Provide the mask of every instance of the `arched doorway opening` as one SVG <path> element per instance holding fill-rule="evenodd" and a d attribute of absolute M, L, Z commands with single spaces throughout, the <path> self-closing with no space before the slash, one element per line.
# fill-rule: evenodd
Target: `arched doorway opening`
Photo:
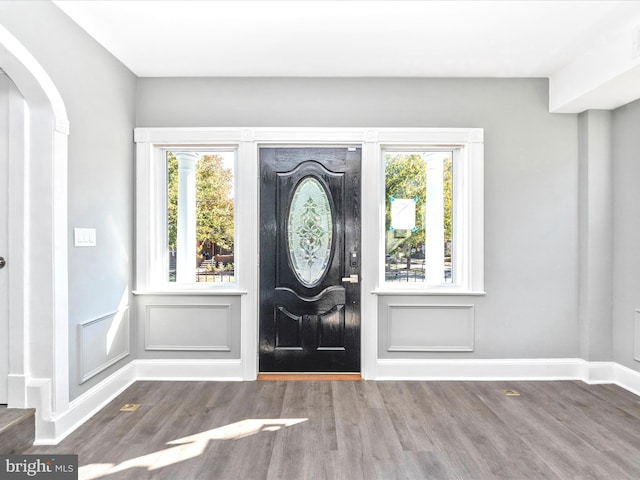
<path fill-rule="evenodd" d="M 8 328 L 9 348 L 8 371 L 8 406 L 17 408 L 37 407 L 37 422 L 38 436 L 48 436 L 46 419 L 66 410 L 69 402 L 68 347 L 67 210 L 67 141 L 69 125 L 64 103 L 52 80 L 34 57 L 8 30 L 0 25 L 0 66 L 19 90 L 23 101 L 15 102 L 10 121 L 8 183 L 9 212 L 7 216 L 8 248 L 6 255 L 7 266 L 1 273 L 8 275 Z"/>

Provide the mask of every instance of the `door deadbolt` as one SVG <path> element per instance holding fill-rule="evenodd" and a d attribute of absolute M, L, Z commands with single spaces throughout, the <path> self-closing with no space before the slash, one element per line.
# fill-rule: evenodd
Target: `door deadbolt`
<path fill-rule="evenodd" d="M 357 274 L 353 274 L 348 277 L 343 277 L 342 280 L 344 282 L 354 283 L 358 283 L 359 279 L 358 275 Z"/>
<path fill-rule="evenodd" d="M 4 268 L 6 265 L 6 260 L 2 257 L 0 257 L 0 269 Z"/>

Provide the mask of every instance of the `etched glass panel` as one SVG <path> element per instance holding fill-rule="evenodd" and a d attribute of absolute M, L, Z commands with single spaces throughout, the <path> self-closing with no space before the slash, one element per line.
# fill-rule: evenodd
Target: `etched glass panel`
<path fill-rule="evenodd" d="M 332 239 L 332 213 L 328 197 L 324 189 L 318 180 L 312 177 L 307 177 L 299 184 L 294 192 L 289 212 L 287 230 L 289 255 L 295 274 L 303 285 L 310 287 L 318 283 L 324 275 L 327 270 L 331 253 Z"/>

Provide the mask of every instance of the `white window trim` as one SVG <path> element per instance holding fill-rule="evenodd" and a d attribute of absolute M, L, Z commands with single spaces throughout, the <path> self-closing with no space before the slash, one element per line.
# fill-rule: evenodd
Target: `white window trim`
<path fill-rule="evenodd" d="M 384 189 L 385 181 L 385 171 L 382 151 L 423 150 L 451 150 L 454 156 L 454 212 L 453 216 L 455 243 L 455 274 L 459 281 L 455 284 L 447 284 L 431 286 L 419 283 L 386 282 L 384 268 L 384 235 L 380 235 L 380 240 L 378 263 L 378 285 L 373 293 L 379 295 L 484 295 L 484 148 L 483 129 L 395 129 L 391 131 L 387 128 L 380 133 L 378 140 L 380 153 L 379 166 L 381 189 L 379 201 L 381 233 L 384 227 L 385 197 Z"/>
<path fill-rule="evenodd" d="M 167 281 L 166 218 L 157 216 L 157 213 L 166 211 L 166 151 L 195 151 L 204 152 L 217 149 L 236 152 L 234 171 L 235 188 L 237 193 L 238 159 L 242 153 L 238 132 L 223 130 L 215 132 L 207 131 L 206 138 L 198 138 L 203 129 L 135 129 L 135 140 L 137 144 L 136 169 L 136 275 L 135 294 L 192 294 L 215 295 L 242 294 L 247 292 L 238 287 L 237 274 L 236 281 L 227 283 L 179 283 Z M 236 209 L 241 197 L 238 192 L 235 196 Z M 239 221 L 235 218 L 236 228 Z M 236 238 L 239 236 L 236 229 Z"/>
<path fill-rule="evenodd" d="M 375 378 L 377 361 L 377 295 L 484 295 L 483 269 L 484 235 L 483 231 L 484 189 L 484 132 L 480 128 L 137 128 L 134 137 L 137 145 L 136 174 L 136 294 L 161 295 L 242 295 L 241 312 L 241 350 L 244 380 L 256 379 L 257 370 L 259 259 L 259 179 L 258 151 L 261 146 L 274 145 L 335 145 L 362 145 L 361 226 L 362 232 L 381 232 L 384 227 L 384 182 L 381 150 L 385 147 L 408 146 L 432 146 L 461 148 L 467 155 L 467 198 L 469 215 L 468 230 L 469 283 L 462 288 L 412 290 L 381 287 L 381 273 L 384 269 L 384 238 L 380 235 L 362 235 L 361 254 L 361 319 L 361 334 L 362 374 L 365 379 Z M 160 251 L 162 243 L 153 241 L 160 234 L 155 218 L 165 185 L 157 179 L 157 170 L 163 163 L 154 162 L 155 155 L 165 147 L 186 148 L 209 147 L 214 145 L 237 148 L 235 179 L 237 211 L 243 214 L 236 216 L 236 282 L 233 286 L 195 287 L 153 288 L 153 260 L 165 252 Z"/>

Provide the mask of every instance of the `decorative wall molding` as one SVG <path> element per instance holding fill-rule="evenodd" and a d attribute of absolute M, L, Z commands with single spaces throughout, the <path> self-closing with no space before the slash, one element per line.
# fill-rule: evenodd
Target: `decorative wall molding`
<path fill-rule="evenodd" d="M 434 351 L 467 352 L 474 350 L 474 305 L 446 304 L 448 305 L 432 304 L 388 304 L 387 309 L 387 352 L 423 352 Z"/>
<path fill-rule="evenodd" d="M 640 309 L 635 309 L 634 314 L 634 360 L 639 361 L 640 363 Z"/>
<path fill-rule="evenodd" d="M 252 142 L 254 139 L 254 133 L 253 129 L 249 128 L 246 128 L 241 130 L 241 140 L 245 142 Z"/>
<path fill-rule="evenodd" d="M 231 304 L 204 305 L 200 304 L 150 304 L 146 306 L 145 325 L 145 350 L 180 351 L 206 351 L 227 352 L 231 351 L 233 320 Z M 179 322 L 175 321 L 179 318 Z"/>
<path fill-rule="evenodd" d="M 474 129 L 470 134 L 470 141 L 474 143 L 483 143 L 484 141 L 484 130 L 478 129 Z"/>
<path fill-rule="evenodd" d="M 52 391 L 51 385 L 52 381 L 48 378 L 36 378 L 32 377 L 27 379 L 26 386 L 26 392 L 27 408 L 36 408 L 35 422 L 36 444 L 40 438 L 45 439 L 56 439 L 55 431 L 56 423 L 53 417 L 51 401 Z"/>
<path fill-rule="evenodd" d="M 78 325 L 78 361 L 79 381 L 80 385 L 130 354 L 129 346 L 130 342 L 129 334 L 130 330 L 129 307 Z"/>
<path fill-rule="evenodd" d="M 378 133 L 376 130 L 370 129 L 372 130 L 367 130 L 365 133 L 364 141 L 369 143 L 378 141 Z"/>

